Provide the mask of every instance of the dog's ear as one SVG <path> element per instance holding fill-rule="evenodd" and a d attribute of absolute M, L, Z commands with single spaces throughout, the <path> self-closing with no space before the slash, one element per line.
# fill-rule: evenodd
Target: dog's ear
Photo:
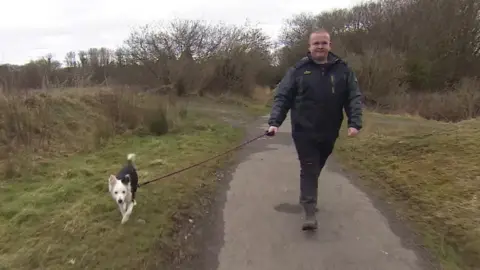
<path fill-rule="evenodd" d="M 110 175 L 109 179 L 108 181 L 110 186 L 114 186 L 117 180 L 117 179 L 114 175 Z"/>
<path fill-rule="evenodd" d="M 126 176 L 122 179 L 122 183 L 126 185 L 126 184 L 130 183 L 131 179 L 129 174 L 125 175 Z"/>

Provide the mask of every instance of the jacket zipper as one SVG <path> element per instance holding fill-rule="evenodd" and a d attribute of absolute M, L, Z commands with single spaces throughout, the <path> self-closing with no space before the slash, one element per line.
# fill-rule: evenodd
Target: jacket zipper
<path fill-rule="evenodd" d="M 332 94 L 335 94 L 335 88 L 334 83 L 335 79 L 334 81 L 334 76 L 332 75 L 330 75 L 331 84 L 331 88 Z"/>

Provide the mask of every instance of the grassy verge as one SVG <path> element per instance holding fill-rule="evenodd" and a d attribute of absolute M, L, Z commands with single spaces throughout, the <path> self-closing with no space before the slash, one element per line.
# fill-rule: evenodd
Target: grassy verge
<path fill-rule="evenodd" d="M 261 116 L 265 115 L 269 113 L 271 108 L 271 104 L 273 97 L 273 90 L 267 87 L 257 87 L 253 90 L 250 98 L 245 97 L 236 95 L 228 94 L 212 97 L 211 95 L 206 97 L 212 100 L 217 104 L 221 106 L 225 106 L 232 105 L 238 108 L 242 108 L 246 110 L 251 114 L 255 116 Z"/>
<path fill-rule="evenodd" d="M 445 269 L 477 269 L 480 265 L 480 204 L 478 200 L 480 193 L 480 168 L 478 160 L 480 121 L 474 120 L 453 124 L 430 121 L 418 118 L 367 113 L 365 117 L 365 127 L 360 136 L 354 139 L 343 138 L 339 140 L 336 152 L 344 165 L 358 173 L 365 184 L 381 191 L 382 197 L 398 206 L 400 216 L 408 220 L 423 236 L 426 244 L 437 256 Z"/>
<path fill-rule="evenodd" d="M 193 164 L 229 148 L 243 140 L 243 129 L 205 115 L 191 111 L 179 124 L 158 136 L 150 135 L 158 129 L 158 118 L 148 117 L 159 110 L 145 110 L 133 105 L 131 114 L 119 119 L 114 127 L 108 127 L 107 139 L 98 146 L 95 142 L 94 130 L 86 136 L 78 136 L 77 141 L 59 148 L 66 155 L 50 153 L 47 148 L 36 155 L 34 162 L 17 170 L 13 176 L 0 182 L 0 269 L 168 269 L 168 265 L 183 255 L 181 249 L 191 225 L 202 215 L 202 210 L 215 187 L 216 177 L 213 173 L 228 159 L 222 158 L 141 188 L 137 194 L 138 203 L 129 222 L 122 226 L 120 213 L 108 193 L 107 181 L 109 174 L 116 173 L 125 161 L 126 154 L 132 152 L 137 154 L 137 164 L 141 182 Z M 87 98 L 88 103 L 79 102 L 76 95 L 71 103 L 78 106 L 72 109 L 63 103 L 53 108 L 63 108 L 73 120 L 85 119 L 89 123 L 99 123 L 94 126 L 100 130 L 116 115 L 106 117 L 101 111 L 93 108 L 104 108 L 105 102 L 98 103 L 86 110 L 78 109 L 97 100 Z M 16 161 L 31 159 L 22 156 L 36 151 L 16 151 L 11 158 Z M 69 139 L 75 139 L 74 131 L 62 129 Z M 127 123 L 139 123 L 123 130 L 129 132 L 119 133 Z M 114 109 L 120 103 L 111 101 L 109 108 Z M 168 116 L 167 122 L 173 122 L 176 114 Z M 60 142 L 60 138 L 54 138 L 51 142 Z M 93 146 L 82 150 L 81 145 Z M 44 131 L 46 138 L 51 132 Z M 46 119 L 59 120 L 52 116 Z M 37 114 L 28 116 L 35 119 Z M 43 116 L 51 111 L 45 110 Z"/>

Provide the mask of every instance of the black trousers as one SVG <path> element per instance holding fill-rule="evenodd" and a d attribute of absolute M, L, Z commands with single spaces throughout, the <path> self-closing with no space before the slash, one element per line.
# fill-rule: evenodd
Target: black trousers
<path fill-rule="evenodd" d="M 293 138 L 301 168 L 300 173 L 300 204 L 304 206 L 306 210 L 314 211 L 317 204 L 318 186 L 318 180 L 321 172 L 328 158 L 332 154 L 336 139 L 317 139 L 307 135 L 294 135 Z"/>

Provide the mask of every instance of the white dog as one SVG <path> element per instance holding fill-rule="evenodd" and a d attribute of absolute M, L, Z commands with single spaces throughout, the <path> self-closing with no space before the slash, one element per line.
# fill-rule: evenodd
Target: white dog
<path fill-rule="evenodd" d="M 136 205 L 135 196 L 136 191 L 138 186 L 138 176 L 134 164 L 135 154 L 127 154 L 127 164 L 121 169 L 117 175 L 110 175 L 108 182 L 109 190 L 113 198 L 117 204 L 119 208 L 122 215 L 122 219 L 121 224 L 127 222 L 133 210 L 133 206 Z"/>

